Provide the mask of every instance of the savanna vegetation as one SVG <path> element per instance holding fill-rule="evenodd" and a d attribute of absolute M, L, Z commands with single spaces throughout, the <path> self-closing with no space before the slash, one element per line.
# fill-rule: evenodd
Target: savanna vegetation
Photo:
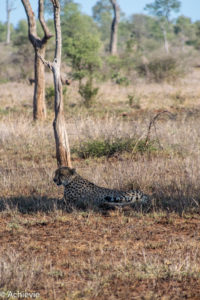
<path fill-rule="evenodd" d="M 179 16 L 181 1 L 163 0 L 149 1 L 144 14 L 134 14 L 128 17 L 121 10 L 118 26 L 117 52 L 114 56 L 110 52 L 111 25 L 113 20 L 113 7 L 110 0 L 94 1 L 92 17 L 83 13 L 80 6 L 74 0 L 62 0 L 61 5 L 62 53 L 62 67 L 63 85 L 64 114 L 71 152 L 72 164 L 82 176 L 101 186 L 120 189 L 140 189 L 151 197 L 153 205 L 144 211 L 129 208 L 110 210 L 66 212 L 62 204 L 63 188 L 55 185 L 52 180 L 57 164 L 53 128 L 55 94 L 52 75 L 47 67 L 45 73 L 45 92 L 46 118 L 40 121 L 33 120 L 34 68 L 34 50 L 28 38 L 27 20 L 20 20 L 17 26 L 10 25 L 10 41 L 7 40 L 7 24 L 0 23 L 0 228 L 0 298 L 7 298 L 9 292 L 37 292 L 37 299 L 177 299 L 200 299 L 200 169 L 200 71 L 199 67 L 200 53 L 200 21 L 193 21 L 187 16 Z M 49 30 L 54 33 L 51 1 L 45 1 L 45 17 Z M 54 37 L 46 45 L 46 61 L 52 61 L 54 57 Z M 43 32 L 37 20 L 38 37 L 43 38 Z"/>

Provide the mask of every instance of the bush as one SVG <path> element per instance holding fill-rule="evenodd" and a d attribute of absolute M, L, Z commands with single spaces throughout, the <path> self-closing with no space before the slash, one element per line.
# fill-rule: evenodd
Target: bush
<path fill-rule="evenodd" d="M 112 81 L 113 79 L 115 83 L 119 85 L 126 86 L 128 86 L 130 83 L 129 79 L 125 76 L 122 76 L 118 71 L 116 74 L 115 72 L 112 76 Z"/>
<path fill-rule="evenodd" d="M 53 109 L 54 101 L 54 97 L 55 93 L 54 92 L 54 87 L 52 86 L 48 86 L 50 87 L 46 87 L 45 92 L 46 103 L 48 108 L 51 109 Z"/>
<path fill-rule="evenodd" d="M 52 86 L 48 86 L 50 87 L 46 87 L 45 92 L 45 96 L 47 107 L 50 109 L 54 109 L 54 100 L 55 94 L 54 87 Z M 66 95 L 67 89 L 66 87 L 63 87 L 63 98 Z"/>
<path fill-rule="evenodd" d="M 139 109 L 141 108 L 140 103 L 140 98 L 137 96 L 133 94 L 129 94 L 128 96 L 129 106 L 135 108 L 135 109 Z"/>
<path fill-rule="evenodd" d="M 137 140 L 130 138 L 120 138 L 122 139 L 117 139 L 112 141 L 110 140 L 105 140 L 101 139 L 95 140 L 91 140 L 83 143 L 81 146 L 72 148 L 72 153 L 78 154 L 77 155 L 81 158 L 86 159 L 91 157 L 94 158 L 98 158 L 104 156 L 110 157 L 117 153 L 128 152 L 140 152 L 138 153 L 143 154 L 146 152 L 154 152 L 158 149 L 157 148 L 154 141 L 149 142 L 146 146 L 146 140 L 135 141 Z"/>
<path fill-rule="evenodd" d="M 93 86 L 94 79 L 98 76 L 98 72 L 101 66 L 100 49 L 101 43 L 99 37 L 89 34 L 82 36 L 80 34 L 76 34 L 73 38 L 68 38 L 68 42 L 65 48 L 65 52 L 68 57 L 71 61 L 72 70 L 71 75 L 73 78 L 79 82 L 79 92 L 83 99 L 86 107 L 90 107 L 92 104 L 96 95 L 97 95 L 99 89 Z M 87 82 L 83 84 L 83 80 Z"/>
<path fill-rule="evenodd" d="M 184 71 L 181 67 L 177 59 L 173 57 L 169 56 L 164 56 L 166 57 L 157 57 L 146 63 L 143 62 L 137 66 L 137 69 L 140 75 L 148 77 L 148 79 L 152 80 L 156 82 L 169 81 L 167 82 L 176 80 L 184 75 Z"/>
<path fill-rule="evenodd" d="M 132 57 L 126 55 L 122 55 L 120 56 L 110 56 L 105 59 L 103 69 L 101 80 L 105 81 L 110 79 L 115 83 L 119 85 L 126 86 L 130 85 L 130 77 L 134 69 L 135 65 L 135 63 Z"/>
<path fill-rule="evenodd" d="M 79 88 L 79 92 L 82 97 L 84 100 L 84 105 L 88 108 L 93 104 L 96 97 L 98 93 L 99 89 L 100 88 L 95 87 L 94 89 L 92 82 L 89 80 L 85 83 L 87 84 L 81 84 Z"/>

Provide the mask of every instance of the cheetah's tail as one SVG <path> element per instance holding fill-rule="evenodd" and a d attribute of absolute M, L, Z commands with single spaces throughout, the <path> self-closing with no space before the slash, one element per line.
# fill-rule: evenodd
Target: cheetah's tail
<path fill-rule="evenodd" d="M 136 194 L 133 198 L 132 196 L 130 200 L 129 196 L 127 200 L 126 197 L 121 199 L 121 202 L 119 202 L 119 199 L 117 202 L 113 201 L 105 201 L 104 203 L 107 205 L 115 207 L 121 207 L 130 206 L 136 204 L 145 205 L 143 206 L 150 204 L 151 202 L 151 200 L 149 196 L 144 194 L 141 194 L 141 191 L 138 198 L 137 192 Z"/>

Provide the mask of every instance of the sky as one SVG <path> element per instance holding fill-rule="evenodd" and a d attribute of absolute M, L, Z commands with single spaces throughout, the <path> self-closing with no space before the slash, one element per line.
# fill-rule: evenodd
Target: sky
<path fill-rule="evenodd" d="M 138 13 L 145 13 L 144 8 L 146 4 L 154 2 L 153 0 L 118 0 L 119 5 L 126 16 L 130 16 L 131 14 Z M 200 0 L 181 0 L 181 4 L 182 2 L 180 13 L 177 15 L 184 15 L 191 18 L 193 21 L 200 20 Z M 12 0 L 15 4 L 15 10 L 11 14 L 11 22 L 15 27 L 20 20 L 26 18 L 25 12 L 21 2 L 21 0 Z M 98 0 L 76 0 L 74 1 L 80 4 L 84 13 L 91 15 L 92 13 L 92 8 Z M 6 22 L 6 0 L 0 0 L 0 22 Z M 37 12 L 37 6 L 38 0 L 29 0 L 35 13 Z"/>

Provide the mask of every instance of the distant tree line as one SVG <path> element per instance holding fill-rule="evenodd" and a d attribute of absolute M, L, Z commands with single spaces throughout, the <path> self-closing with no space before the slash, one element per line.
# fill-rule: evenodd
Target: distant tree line
<path fill-rule="evenodd" d="M 119 1 L 109 0 L 98 0 L 92 10 L 92 17 L 81 12 L 80 5 L 73 0 L 60 0 L 62 36 L 63 37 L 62 50 L 63 57 L 62 62 L 70 67 L 70 71 L 67 76 L 72 80 L 77 80 L 79 84 L 79 92 L 83 99 L 83 103 L 87 106 L 91 105 L 98 91 L 96 84 L 97 81 L 111 80 L 117 84 L 129 84 L 132 80 L 136 71 L 143 76 L 156 72 L 151 78 L 158 78 L 159 76 L 156 67 L 151 65 L 153 59 L 158 58 L 158 52 L 160 56 L 169 55 L 179 57 L 190 50 L 199 51 L 200 47 L 200 21 L 191 22 L 193 21 L 186 16 L 181 16 L 175 17 L 179 10 L 181 5 L 181 1 L 175 0 L 156 0 L 149 4 L 145 8 L 146 14 L 134 14 L 127 18 L 121 10 L 119 5 Z M 20 20 L 16 28 L 10 23 L 10 36 L 11 42 L 9 46 L 13 48 L 9 63 L 20 64 L 21 68 L 20 78 L 27 78 L 33 75 L 33 52 L 30 44 L 27 38 L 28 27 L 27 20 Z M 54 28 L 52 16 L 52 6 L 50 0 L 44 1 L 47 17 L 46 24 L 52 34 L 54 34 Z M 7 23 L 0 22 L 0 42 L 4 43 L 7 39 Z M 51 38 L 46 46 L 46 58 L 53 58 L 54 44 Z M 44 33 L 40 21 L 36 19 L 37 33 L 38 37 L 42 42 Z M 0 72 L 0 76 L 4 76 L 5 80 L 13 79 L 14 75 L 10 75 L 9 71 L 4 67 L 2 62 L 2 72 Z M 172 60 L 170 66 L 176 65 Z M 19 80 L 19 73 L 16 79 Z M 111 44 L 114 40 L 114 46 Z"/>

